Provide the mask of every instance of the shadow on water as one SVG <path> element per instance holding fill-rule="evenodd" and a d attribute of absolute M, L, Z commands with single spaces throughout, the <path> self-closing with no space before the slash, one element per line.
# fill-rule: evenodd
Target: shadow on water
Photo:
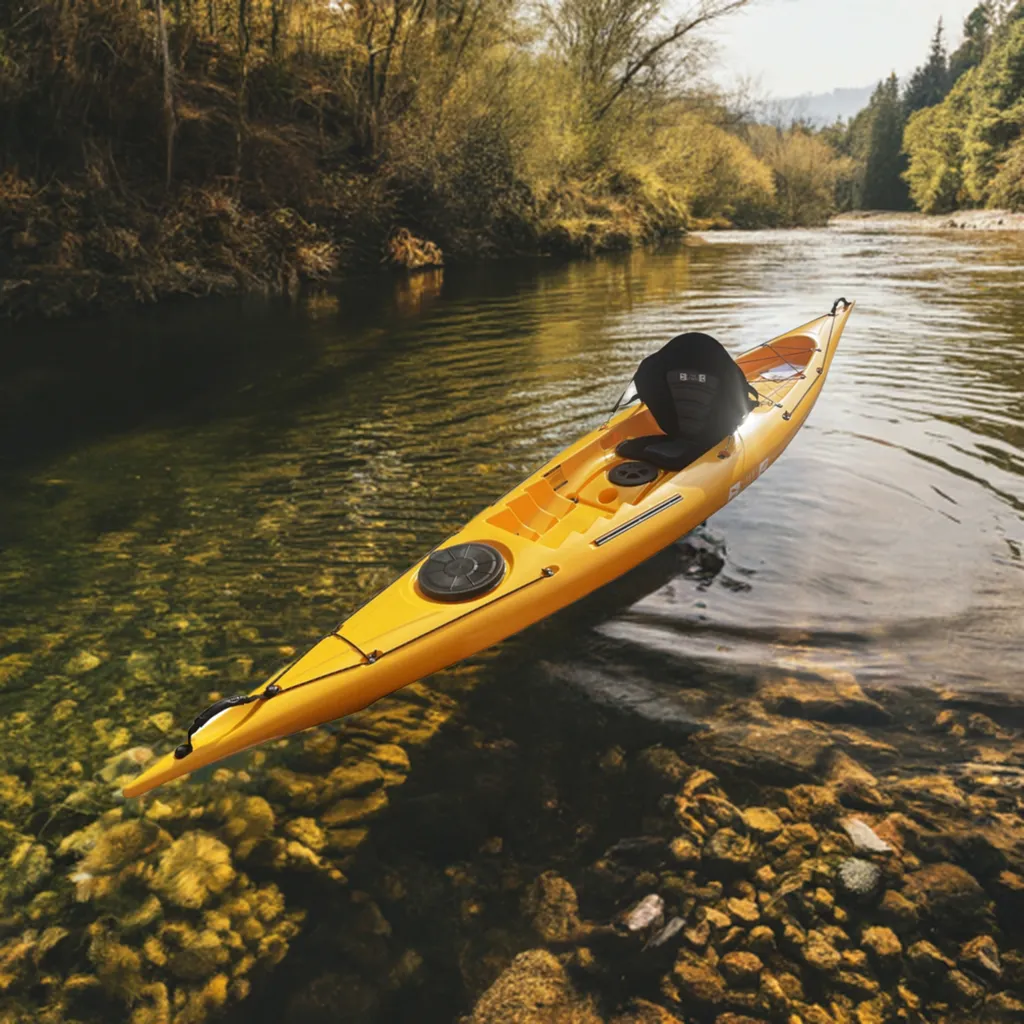
<path fill-rule="evenodd" d="M 535 261 L 510 261 L 407 278 L 373 275 L 346 282 L 335 294 L 316 296 L 296 305 L 285 300 L 253 298 L 196 300 L 162 305 L 160 311 L 133 309 L 66 322 L 35 322 L 6 329 L 0 342 L 0 356 L 6 368 L 0 386 L 0 471 L 32 464 L 99 437 L 165 424 L 194 427 L 223 417 L 256 416 L 254 434 L 290 426 L 293 411 L 343 389 L 349 375 L 387 373 L 387 362 L 398 352 L 424 343 L 417 326 L 436 301 L 459 304 L 484 291 L 494 299 L 532 288 L 546 269 Z M 510 338 L 523 328 L 512 321 L 506 325 Z"/>

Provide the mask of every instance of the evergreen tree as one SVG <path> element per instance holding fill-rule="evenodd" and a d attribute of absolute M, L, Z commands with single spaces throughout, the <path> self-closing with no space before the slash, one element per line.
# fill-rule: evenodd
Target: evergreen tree
<path fill-rule="evenodd" d="M 899 81 L 893 73 L 876 88 L 869 105 L 870 129 L 861 200 L 861 207 L 871 209 L 898 210 L 909 208 L 909 198 L 906 184 L 902 177 L 906 162 L 902 150 L 905 116 L 899 93 Z"/>
<path fill-rule="evenodd" d="M 942 102 L 951 87 L 948 60 L 943 37 L 943 25 L 940 17 L 933 37 L 930 54 L 926 63 L 918 68 L 911 77 L 904 95 L 905 115 L 908 116 L 918 110 L 936 105 Z"/>
<path fill-rule="evenodd" d="M 964 39 L 961 45 L 949 58 L 949 74 L 952 85 L 966 72 L 982 62 L 989 45 L 995 15 L 991 0 L 987 0 L 975 7 L 965 19 L 963 29 Z"/>

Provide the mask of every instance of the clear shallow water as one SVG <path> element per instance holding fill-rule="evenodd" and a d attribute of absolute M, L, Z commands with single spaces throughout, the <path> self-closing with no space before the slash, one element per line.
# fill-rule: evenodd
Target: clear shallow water
<path fill-rule="evenodd" d="M 804 429 L 770 473 L 709 522 L 707 535 L 726 560 L 721 573 L 698 580 L 672 550 L 597 596 L 429 685 L 452 698 L 469 730 L 573 747 L 564 761 L 521 762 L 523 790 L 588 790 L 582 747 L 600 749 L 629 729 L 632 713 L 609 719 L 592 709 L 622 706 L 625 675 L 639 693 L 685 698 L 710 678 L 743 694 L 753 678 L 775 669 L 840 665 L 872 685 L 1015 693 L 1024 662 L 1024 295 L 1019 285 L 1024 239 L 1013 236 L 878 235 L 844 230 L 709 235 L 703 244 L 572 264 L 498 264 L 405 282 L 358 282 L 339 296 L 290 307 L 255 302 L 188 305 L 6 334 L 0 416 L 0 759 L 27 782 L 64 772 L 73 753 L 89 776 L 112 750 L 135 741 L 171 746 L 143 727 L 148 715 L 170 713 L 179 732 L 213 692 L 247 688 L 564 445 L 601 420 L 642 356 L 682 329 L 707 329 L 737 352 L 824 312 L 839 294 L 858 300 L 820 401 Z M 465 804 L 493 820 L 468 824 L 460 796 L 479 784 L 450 731 L 440 730 L 414 765 L 404 803 L 375 827 L 377 857 L 353 869 L 353 879 L 377 877 L 384 855 L 401 876 L 410 848 L 435 867 L 475 854 L 474 842 L 511 831 L 500 801 L 487 794 Z M 437 1020 L 461 1002 L 450 955 L 432 962 Z M 572 836 L 551 820 L 519 817 L 517 828 L 536 827 L 533 846 L 572 856 Z M 429 947 L 437 922 L 395 918 L 395 939 Z M 648 703 L 644 729 L 671 734 L 672 717 Z M 56 729 L 47 716 L 66 699 L 79 701 Z M 481 762 L 485 773 L 504 775 L 500 758 Z M 516 910 L 497 906 L 495 924 L 505 926 Z M 293 966 L 289 990 L 299 991 L 306 977 Z"/>

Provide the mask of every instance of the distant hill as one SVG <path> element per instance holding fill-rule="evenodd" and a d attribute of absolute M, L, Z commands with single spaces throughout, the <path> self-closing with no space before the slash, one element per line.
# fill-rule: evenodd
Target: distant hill
<path fill-rule="evenodd" d="M 866 106 L 875 87 L 871 85 L 860 88 L 840 88 L 827 93 L 771 100 L 762 105 L 760 116 L 766 120 L 787 122 L 797 119 L 807 120 L 816 125 L 822 126 L 834 123 L 838 118 L 849 119 Z"/>

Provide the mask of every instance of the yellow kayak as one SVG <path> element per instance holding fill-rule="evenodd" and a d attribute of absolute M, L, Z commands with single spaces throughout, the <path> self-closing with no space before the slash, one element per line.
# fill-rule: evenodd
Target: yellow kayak
<path fill-rule="evenodd" d="M 351 714 L 401 687 L 486 648 L 553 613 L 621 575 L 699 525 L 760 476 L 783 451 L 801 427 L 819 395 L 853 304 L 839 299 L 831 312 L 732 359 L 715 340 L 704 334 L 683 334 L 644 360 L 607 422 L 570 446 L 483 512 L 253 693 L 220 700 L 196 718 L 185 741 L 124 788 L 129 798 L 255 745 Z"/>

